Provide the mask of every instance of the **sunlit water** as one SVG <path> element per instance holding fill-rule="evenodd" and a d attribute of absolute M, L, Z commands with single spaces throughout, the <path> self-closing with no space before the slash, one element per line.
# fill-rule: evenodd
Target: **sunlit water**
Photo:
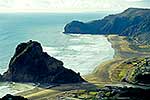
<path fill-rule="evenodd" d="M 65 24 L 73 20 L 78 20 L 87 21 L 97 19 L 104 17 L 108 13 L 87 13 L 65 14 L 61 14 L 39 13 L 33 13 L 35 14 L 28 13 L 24 13 L 20 14 L 16 13 L 11 13 L 13 14 L 0 14 L 0 68 L 0 73 L 2 73 L 6 71 L 8 67 L 9 61 L 10 59 L 13 55 L 16 47 L 19 43 L 28 41 L 30 39 L 39 41 L 42 44 L 44 51 L 48 52 L 48 54 L 64 62 L 64 66 L 77 72 L 81 72 L 81 75 L 85 75 L 92 72 L 96 67 L 98 65 L 102 62 L 113 58 L 114 51 L 111 47 L 111 44 L 110 44 L 105 36 L 95 35 L 68 35 L 61 33 L 63 32 L 63 28 Z M 28 87 L 24 85 L 18 90 L 14 88 L 15 87 L 10 84 L 6 83 L 1 83 L 0 86 L 0 97 L 7 93 L 14 93 L 25 90 L 28 90 Z"/>

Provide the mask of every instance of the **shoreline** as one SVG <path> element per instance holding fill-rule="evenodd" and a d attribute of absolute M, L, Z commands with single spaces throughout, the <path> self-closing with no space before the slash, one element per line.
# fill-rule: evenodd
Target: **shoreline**
<path fill-rule="evenodd" d="M 101 63 L 108 60 L 112 59 L 114 54 L 114 49 L 110 46 L 111 44 L 108 40 L 106 36 L 105 35 L 101 35 L 97 36 L 89 34 L 66 34 L 70 37 L 71 35 L 70 41 L 74 41 L 75 40 L 80 41 L 80 43 L 81 44 L 73 44 L 69 46 L 67 46 L 64 50 L 64 51 L 59 50 L 59 48 L 56 48 L 56 52 L 60 52 L 60 54 L 54 53 L 51 54 L 51 49 L 47 49 L 52 47 L 46 47 L 45 52 L 46 52 L 50 55 L 51 55 L 64 62 L 64 66 L 67 68 L 74 70 L 77 74 L 79 71 L 82 76 L 87 75 L 93 72 L 94 69 Z M 74 52 L 67 51 L 70 50 L 75 51 L 76 54 L 75 55 Z M 71 52 L 67 54 L 64 53 L 64 54 L 61 52 Z M 53 53 L 53 48 L 52 51 Z M 72 53 L 74 54 L 70 54 L 71 53 Z M 70 62 L 71 60 L 71 64 Z M 63 56 L 60 56 L 61 55 Z"/>
<path fill-rule="evenodd" d="M 150 56 L 150 53 L 146 52 L 141 52 L 137 50 L 131 48 L 129 47 L 133 45 L 128 41 L 127 42 L 127 38 L 124 36 L 113 35 L 109 35 L 107 36 L 106 36 L 108 40 L 111 44 L 111 45 L 114 50 L 114 55 L 113 59 L 106 61 L 98 65 L 95 70 L 90 74 L 83 77 L 87 80 L 87 81 L 92 83 L 94 84 L 101 83 L 99 84 L 104 83 L 114 83 L 118 82 L 113 80 L 111 75 L 112 73 L 111 74 L 112 69 L 114 69 L 120 64 L 124 61 L 132 58 L 142 56 L 140 57 Z"/>
<path fill-rule="evenodd" d="M 110 44 L 111 48 L 112 48 L 114 53 L 112 58 L 111 59 L 107 59 L 98 64 L 93 70 L 92 72 L 86 75 L 81 76 L 83 77 L 87 80 L 89 81 L 88 77 L 89 79 L 89 76 L 93 76 L 93 73 L 94 75 L 97 71 L 98 70 L 100 69 L 100 65 L 101 66 L 107 65 L 106 64 L 111 62 L 115 59 L 116 53 L 116 52 L 115 48 L 114 48 L 112 43 L 110 39 L 109 39 L 107 35 L 102 35 L 107 38 L 107 40 Z"/>
<path fill-rule="evenodd" d="M 114 55 L 113 59 L 105 61 L 98 66 L 96 68 L 91 74 L 87 75 L 84 76 L 85 80 L 89 82 L 90 83 L 86 83 L 86 86 L 84 83 L 72 84 L 63 84 L 59 86 L 50 88 L 50 89 L 39 88 L 37 87 L 31 90 L 16 94 L 16 95 L 20 95 L 26 97 L 30 99 L 37 100 L 41 100 L 43 98 L 55 98 L 56 100 L 57 95 L 61 94 L 68 91 L 77 90 L 87 89 L 87 90 L 92 88 L 95 89 L 98 87 L 103 87 L 107 84 L 118 84 L 122 82 L 115 81 L 112 79 L 111 74 L 112 74 L 111 71 L 113 69 L 117 66 L 123 61 L 133 57 L 138 57 L 140 55 L 145 56 L 145 53 L 135 51 L 130 48 L 129 47 L 129 42 L 125 39 L 126 37 L 119 36 L 115 35 L 110 35 L 106 38 L 110 41 L 111 45 L 115 51 L 115 55 Z"/>
<path fill-rule="evenodd" d="M 23 89 L 21 91 L 18 89 L 18 91 L 14 93 L 13 91 L 13 94 L 20 94 L 20 93 L 25 93 L 26 91 L 30 91 L 30 90 L 26 90 L 27 89 L 23 90 Z M 106 61 L 110 60 L 110 59 L 113 59 L 113 57 L 105 57 L 104 59 L 101 60 L 101 63 L 105 62 Z M 98 65 L 99 65 L 99 63 L 93 69 L 91 72 L 87 73 L 88 76 L 90 74 L 93 73 L 93 70 L 95 70 L 95 68 L 97 68 Z M 105 35 L 102 35 L 103 38 L 105 38 L 105 40 L 109 40 L 107 38 Z M 22 87 L 25 87 L 23 86 L 24 83 L 15 83 L 15 86 L 16 84 L 22 84 Z M 109 42 L 108 47 L 110 47 L 111 43 L 108 41 Z M 82 75 L 82 78 L 84 75 Z M 11 83 L 8 83 L 8 84 L 11 84 Z M 12 88 L 13 89 L 11 86 L 10 89 Z M 114 49 L 113 50 L 114 50 Z M 114 51 L 113 51 L 114 52 Z M 113 53 L 114 54 L 114 53 Z M 26 84 L 26 83 L 25 83 Z M 27 83 L 28 84 L 28 83 Z M 33 87 L 34 87 L 34 86 Z M 32 90 L 31 91 L 32 91 Z"/>
<path fill-rule="evenodd" d="M 4 96 L 5 94 L 5 93 L 14 95 L 18 93 L 21 93 L 22 92 L 31 90 L 35 88 L 36 87 L 31 84 L 33 83 L 22 83 L 8 82 L 0 82 L 0 98 Z"/>
<path fill-rule="evenodd" d="M 37 100 L 39 98 L 47 97 L 47 95 L 48 93 L 49 95 L 48 97 L 52 97 L 50 98 L 54 97 L 55 99 L 56 95 L 60 94 L 62 94 L 60 93 L 70 90 L 68 91 L 73 90 L 85 88 L 83 89 L 87 88 L 85 89 L 95 88 L 97 87 L 94 85 L 98 84 L 101 84 L 99 85 L 104 86 L 104 84 L 108 84 L 111 82 L 107 81 L 96 82 L 95 81 L 93 85 L 93 82 L 89 81 L 89 79 L 86 79 L 88 77 L 86 76 L 93 75 L 93 73 L 97 71 L 98 68 L 99 70 L 99 67 L 95 67 L 97 68 L 93 69 L 92 73 L 86 74 L 88 75 L 84 75 L 81 77 L 85 78 L 85 80 L 89 82 L 87 83 L 83 84 L 85 83 L 70 84 L 63 84 L 59 86 L 48 89 L 44 89 L 39 87 L 35 87 L 34 89 L 28 91 L 20 92 L 22 93 L 18 93 L 15 95 L 20 95 L 30 99 Z M 100 65 L 97 66 L 99 66 L 104 64 L 105 65 L 104 63 L 106 63 L 106 64 L 112 60 L 114 59 L 115 54 L 115 50 L 113 47 L 114 53 L 114 54 L 112 58 L 108 60 L 102 61 Z M 112 48 L 112 43 L 110 42 L 106 36 L 105 36 L 110 44 Z M 95 75 L 94 77 L 96 78 Z M 86 86 L 84 85 L 86 84 Z"/>

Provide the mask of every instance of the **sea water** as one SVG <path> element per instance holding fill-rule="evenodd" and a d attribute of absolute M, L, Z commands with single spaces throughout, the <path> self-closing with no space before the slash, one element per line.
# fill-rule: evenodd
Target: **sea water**
<path fill-rule="evenodd" d="M 64 62 L 64 66 L 67 68 L 74 70 L 76 72 L 80 72 L 81 75 L 85 75 L 91 73 L 96 67 L 98 65 L 104 61 L 108 60 L 113 58 L 114 52 L 110 44 L 105 36 L 97 35 L 85 35 L 73 34 L 69 35 L 63 34 L 63 29 L 65 25 L 73 20 L 78 20 L 86 22 L 102 18 L 107 15 L 107 13 L 101 12 L 99 13 L 46 13 L 1 13 L 0 16 L 0 72 L 1 74 L 7 70 L 10 59 L 13 55 L 15 51 L 16 46 L 20 43 L 22 42 L 26 42 L 31 39 L 34 40 L 38 41 L 42 44 L 43 50 L 49 54 L 49 55 L 54 57 Z M 13 93 L 17 92 L 17 90 L 17 89 L 12 88 L 12 85 L 4 83 L 0 83 L 0 97 L 7 93 Z M 26 85 L 25 88 L 22 88 L 18 90 L 19 91 L 28 89 Z M 24 87 L 24 85 L 21 86 Z"/>

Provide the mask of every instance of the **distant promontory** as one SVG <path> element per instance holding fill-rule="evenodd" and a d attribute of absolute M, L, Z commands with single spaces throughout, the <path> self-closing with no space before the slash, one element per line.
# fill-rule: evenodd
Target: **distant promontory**
<path fill-rule="evenodd" d="M 150 38 L 148 38 L 150 33 L 150 9 L 138 8 L 129 8 L 122 12 L 123 13 L 109 15 L 103 18 L 104 19 L 96 20 L 92 21 L 84 23 L 84 22 L 77 21 L 73 21 L 67 24 L 64 29 L 64 33 L 69 34 L 69 33 L 74 34 L 102 34 L 100 35 L 115 34 L 125 36 L 127 36 L 131 38 L 133 38 L 139 41 L 144 41 L 145 43 L 150 42 Z"/>

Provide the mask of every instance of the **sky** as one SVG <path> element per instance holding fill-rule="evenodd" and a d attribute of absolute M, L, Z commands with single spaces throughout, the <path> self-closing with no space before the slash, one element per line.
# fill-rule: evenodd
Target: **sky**
<path fill-rule="evenodd" d="M 106 11 L 122 11 L 130 7 L 146 8 L 150 8 L 150 0 L 0 0 L 0 12 L 89 12 Z"/>

